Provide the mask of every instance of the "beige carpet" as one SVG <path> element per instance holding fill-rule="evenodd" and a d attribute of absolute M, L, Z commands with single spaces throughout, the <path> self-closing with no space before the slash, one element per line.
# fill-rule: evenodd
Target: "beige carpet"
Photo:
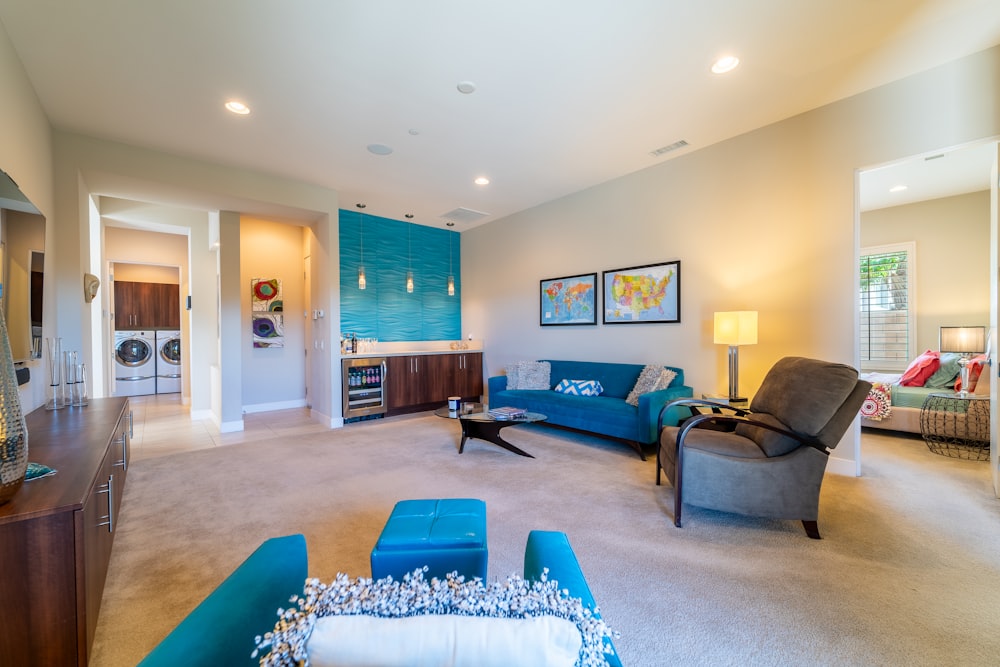
<path fill-rule="evenodd" d="M 505 431 L 509 439 L 538 457 L 530 460 L 473 439 L 458 456 L 456 423 L 426 414 L 284 437 L 134 461 L 130 471 L 92 656 L 97 666 L 133 665 L 266 537 L 302 531 L 310 548 L 310 575 L 330 579 L 338 571 L 368 576 L 368 553 L 395 501 L 408 497 L 479 497 L 487 502 L 491 578 L 520 571 L 525 537 L 532 528 L 567 531 L 607 622 L 622 635 L 616 643 L 626 665 L 995 665 L 1000 655 L 1000 504 L 989 489 L 988 464 L 950 459 L 930 453 L 920 440 L 873 435 L 864 437 L 865 477 L 826 476 L 821 504 L 821 542 L 807 539 L 799 523 L 758 520 L 687 508 L 683 530 L 671 525 L 669 486 L 654 486 L 655 462 L 642 462 L 625 446 L 540 426 L 516 426 Z"/>

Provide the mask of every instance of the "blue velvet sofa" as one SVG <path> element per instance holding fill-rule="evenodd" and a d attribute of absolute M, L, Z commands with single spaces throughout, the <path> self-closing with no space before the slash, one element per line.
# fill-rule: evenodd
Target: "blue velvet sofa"
<path fill-rule="evenodd" d="M 646 459 L 644 451 L 658 441 L 659 435 L 657 425 L 659 414 L 664 405 L 674 400 L 693 397 L 692 388 L 684 385 L 684 373 L 682 369 L 670 366 L 665 367 L 677 373 L 668 388 L 640 395 L 637 408 L 625 402 L 644 367 L 642 364 L 572 361 L 543 360 L 551 365 L 549 390 L 507 389 L 507 375 L 493 376 L 488 379 L 488 400 L 490 408 L 509 406 L 543 414 L 548 418 L 543 423 L 596 434 L 624 442 L 636 450 L 642 459 Z M 562 379 L 577 380 L 598 380 L 604 389 L 600 396 L 582 396 L 560 393 L 552 390 Z M 670 408 L 664 416 L 664 425 L 677 425 L 685 415 L 680 409 Z"/>
<path fill-rule="evenodd" d="M 217 667 L 221 665 L 258 665 L 258 659 L 250 658 L 255 646 L 255 637 L 273 629 L 276 621 L 278 608 L 287 608 L 292 595 L 301 593 L 307 574 L 307 551 L 304 535 L 292 535 L 267 540 L 255 551 L 140 662 L 140 667 L 173 667 L 180 664 L 189 667 Z M 553 531 L 530 531 L 525 549 L 523 578 L 538 581 L 545 568 L 549 569 L 548 577 L 558 581 L 561 589 L 567 589 L 570 596 L 580 598 L 585 606 L 594 610 L 596 603 L 565 533 Z M 604 639 L 609 653 L 604 654 L 609 667 L 621 667 L 621 662 L 609 637 Z"/>

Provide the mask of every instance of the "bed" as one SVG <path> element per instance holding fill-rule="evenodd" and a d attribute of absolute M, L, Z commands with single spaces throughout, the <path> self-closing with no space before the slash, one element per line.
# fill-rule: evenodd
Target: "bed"
<path fill-rule="evenodd" d="M 901 374 L 874 372 L 862 373 L 859 377 L 872 383 L 872 388 L 861 410 L 861 425 L 864 427 L 920 434 L 920 409 L 928 395 L 932 393 L 952 393 L 960 387 L 957 383 L 957 356 L 928 351 L 912 362 L 905 372 Z M 986 356 L 982 355 L 970 361 L 970 383 L 973 395 L 989 395 L 989 381 L 977 382 Z M 920 386 L 914 386 L 912 382 L 919 382 Z M 950 374 L 955 369 L 955 376 Z"/>

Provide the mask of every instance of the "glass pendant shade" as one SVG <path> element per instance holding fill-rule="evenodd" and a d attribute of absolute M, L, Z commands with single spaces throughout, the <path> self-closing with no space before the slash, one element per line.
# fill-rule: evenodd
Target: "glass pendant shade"
<path fill-rule="evenodd" d="M 414 285 L 413 272 L 409 270 L 406 275 L 406 291 L 409 293 L 413 293 L 414 289 Z"/>
<path fill-rule="evenodd" d="M 449 274 L 447 282 L 447 292 L 449 296 L 454 296 L 455 292 L 454 276 Z"/>
<path fill-rule="evenodd" d="M 365 266 L 361 265 L 358 270 L 358 286 L 359 290 L 366 290 L 366 281 Z"/>

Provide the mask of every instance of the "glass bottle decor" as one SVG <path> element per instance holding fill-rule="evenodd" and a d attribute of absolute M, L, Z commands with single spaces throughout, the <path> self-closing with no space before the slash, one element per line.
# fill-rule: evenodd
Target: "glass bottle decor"
<path fill-rule="evenodd" d="M 8 502 L 17 492 L 24 481 L 28 463 L 28 439 L 26 425 L 20 402 L 18 387 L 6 325 L 1 311 L 0 313 L 0 504 Z"/>
<path fill-rule="evenodd" d="M 49 382 L 46 388 L 46 400 L 45 409 L 52 410 L 62 407 L 62 372 L 63 362 L 61 350 L 62 338 L 46 338 L 46 348 L 48 367 L 48 374 Z"/>

